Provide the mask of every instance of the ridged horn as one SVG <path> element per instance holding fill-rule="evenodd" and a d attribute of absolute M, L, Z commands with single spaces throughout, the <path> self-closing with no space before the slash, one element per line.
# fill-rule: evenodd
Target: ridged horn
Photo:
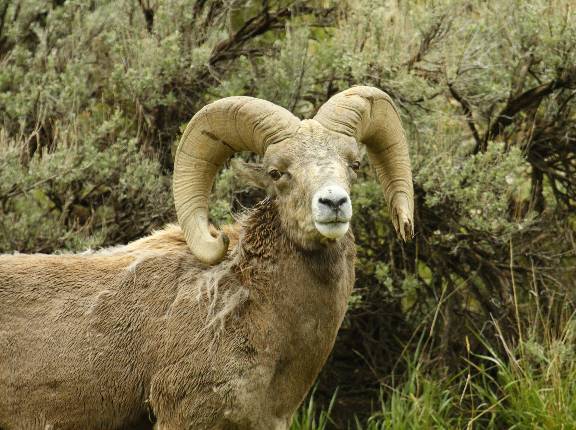
<path fill-rule="evenodd" d="M 269 145 L 280 142 L 292 135 L 299 126 L 300 120 L 285 109 L 267 101 L 249 97 L 238 96 L 221 99 L 206 106 L 195 115 L 188 124 L 178 146 L 175 159 L 173 182 L 173 193 L 178 220 L 192 253 L 205 264 L 216 264 L 225 257 L 228 247 L 228 238 L 220 231 L 214 236 L 209 232 L 208 209 L 208 201 L 215 177 L 219 169 L 230 156 L 239 151 L 251 151 L 263 155 Z"/>
<path fill-rule="evenodd" d="M 397 233 L 405 240 L 407 236 L 412 237 L 414 232 L 413 213 L 414 201 L 411 169 L 407 142 L 398 111 L 391 98 L 384 92 L 377 88 L 366 86 L 356 86 L 334 95 L 320 108 L 314 119 L 330 130 L 352 137 L 366 145 L 369 158 L 383 189 L 393 223 Z"/>

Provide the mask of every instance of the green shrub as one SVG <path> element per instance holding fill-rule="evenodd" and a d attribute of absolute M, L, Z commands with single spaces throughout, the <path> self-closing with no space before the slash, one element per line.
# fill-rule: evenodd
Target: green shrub
<path fill-rule="evenodd" d="M 74 251 L 129 242 L 175 219 L 170 187 L 173 153 L 186 122 L 206 103 L 232 94 L 265 97 L 308 119 L 333 94 L 355 84 L 375 85 L 388 92 L 398 104 L 410 143 L 416 195 L 416 237 L 405 245 L 394 234 L 381 192 L 366 161 L 352 190 L 355 216 L 353 226 L 358 245 L 357 284 L 335 351 L 320 379 L 317 400 L 326 403 L 338 385 L 342 396 L 377 397 L 382 381 L 392 384 L 391 374 L 411 370 L 411 364 L 398 359 L 418 347 L 414 339 L 425 338 L 442 371 L 462 371 L 466 340 L 480 332 L 485 342 L 470 342 L 470 361 L 492 351 L 508 367 L 510 360 L 500 339 L 517 346 L 534 296 L 556 325 L 561 308 L 571 308 L 574 293 L 576 181 L 574 161 L 576 64 L 576 27 L 571 0 L 501 2 L 436 0 L 334 2 L 310 0 L 257 2 L 172 0 L 141 2 L 125 0 L 31 0 L 24 2 L 8 0 L 0 4 L 0 252 L 41 252 Z M 446 390 L 418 367 L 419 377 L 381 397 L 385 409 L 369 425 L 383 425 L 389 417 L 420 417 L 430 425 L 459 425 L 452 407 L 444 409 Z M 258 199 L 260 194 L 243 188 L 226 167 L 216 181 L 210 216 L 216 223 L 231 222 L 243 205 Z M 532 414 L 556 409 L 545 398 Z M 538 379 L 543 394 L 550 380 Z M 498 335 L 493 321 L 498 322 L 504 336 Z M 518 402 L 532 402 L 518 395 Z"/>

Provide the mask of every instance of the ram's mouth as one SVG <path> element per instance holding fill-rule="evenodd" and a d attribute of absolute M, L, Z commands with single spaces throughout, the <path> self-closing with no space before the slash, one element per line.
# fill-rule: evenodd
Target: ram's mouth
<path fill-rule="evenodd" d="M 349 228 L 349 221 L 341 221 L 336 221 L 325 222 L 315 221 L 315 226 L 319 233 L 323 236 L 330 239 L 338 239 L 345 235 Z"/>

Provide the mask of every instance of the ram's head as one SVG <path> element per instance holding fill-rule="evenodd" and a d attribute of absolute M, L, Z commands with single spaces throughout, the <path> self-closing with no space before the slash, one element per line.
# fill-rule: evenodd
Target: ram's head
<path fill-rule="evenodd" d="M 178 219 L 192 252 L 202 261 L 214 265 L 225 256 L 228 246 L 227 238 L 220 232 L 215 236 L 210 233 L 208 221 L 208 199 L 216 173 L 226 160 L 238 151 L 253 151 L 263 156 L 261 167 L 251 167 L 253 178 L 275 198 L 283 226 L 292 239 L 304 248 L 311 249 L 327 245 L 339 239 L 347 232 L 352 214 L 349 190 L 359 164 L 358 142 L 366 145 L 368 155 L 383 189 L 396 230 L 404 239 L 413 235 L 413 187 L 407 143 L 397 110 L 388 95 L 377 88 L 358 86 L 339 93 L 322 106 L 314 118 L 302 121 L 283 108 L 263 100 L 247 97 L 230 97 L 215 102 L 205 107 L 194 116 L 187 127 L 177 151 L 174 176 L 174 195 Z"/>

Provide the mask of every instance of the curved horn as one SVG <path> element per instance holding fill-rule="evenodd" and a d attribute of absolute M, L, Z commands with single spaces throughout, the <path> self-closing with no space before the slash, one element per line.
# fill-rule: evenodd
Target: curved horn
<path fill-rule="evenodd" d="M 413 184 L 407 142 L 397 109 L 390 97 L 384 92 L 376 88 L 367 86 L 356 86 L 332 96 L 320 109 L 314 119 L 330 130 L 353 137 L 366 145 L 369 158 L 384 192 L 395 229 L 403 239 L 413 236 Z"/>
<path fill-rule="evenodd" d="M 178 221 L 183 231 L 188 245 L 195 256 L 204 263 L 214 264 L 222 260 L 228 250 L 228 238 L 219 230 L 215 236 L 210 235 L 208 217 L 208 200 L 216 174 L 224 162 L 234 153 L 240 151 L 251 151 L 263 155 L 269 145 L 280 142 L 293 134 L 301 121 L 285 109 L 270 102 L 254 98 L 237 96 L 221 99 L 206 106 L 195 115 L 188 124 L 177 149 L 174 168 L 173 191 Z"/>

